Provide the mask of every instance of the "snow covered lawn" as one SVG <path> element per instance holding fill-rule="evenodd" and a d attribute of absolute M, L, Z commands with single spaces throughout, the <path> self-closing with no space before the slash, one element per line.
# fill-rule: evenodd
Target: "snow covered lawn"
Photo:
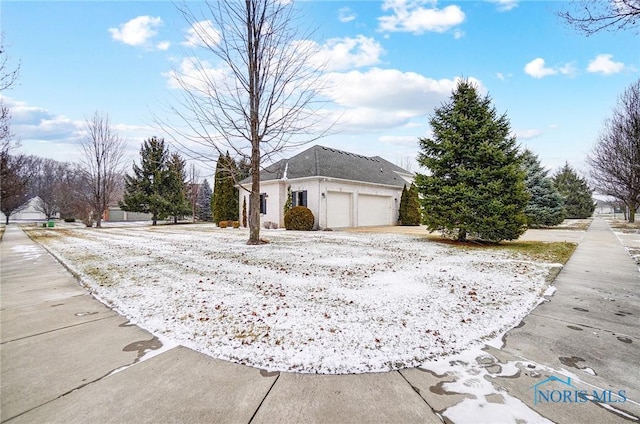
<path fill-rule="evenodd" d="M 219 358 L 270 370 L 322 373 L 353 373 L 379 371 L 408 367 L 468 348 L 515 326 L 540 300 L 545 288 L 545 279 L 552 264 L 533 263 L 503 251 L 450 247 L 413 236 L 332 232 L 290 232 L 279 230 L 262 231 L 272 243 L 262 246 L 247 246 L 247 230 L 218 229 L 210 225 L 173 226 L 90 229 L 34 229 L 29 233 L 81 277 L 82 283 L 98 298 L 149 331 L 206 354 Z"/>

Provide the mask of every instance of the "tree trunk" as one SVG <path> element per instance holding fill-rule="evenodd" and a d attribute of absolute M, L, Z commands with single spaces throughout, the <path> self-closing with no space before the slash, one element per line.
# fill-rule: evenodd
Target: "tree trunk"
<path fill-rule="evenodd" d="M 463 242 L 467 240 L 466 239 L 467 233 L 465 229 L 460 229 L 458 234 L 457 241 Z"/>
<path fill-rule="evenodd" d="M 157 217 L 155 213 L 153 213 L 152 218 L 152 225 L 155 226 L 157 225 Z"/>
<path fill-rule="evenodd" d="M 635 215 L 636 209 L 638 205 L 636 204 L 632 204 L 630 208 L 629 206 L 629 218 L 628 222 L 631 223 L 635 223 Z"/>

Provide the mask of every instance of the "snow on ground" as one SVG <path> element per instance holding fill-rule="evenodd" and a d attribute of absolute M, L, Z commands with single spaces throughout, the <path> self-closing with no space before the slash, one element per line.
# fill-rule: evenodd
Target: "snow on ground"
<path fill-rule="evenodd" d="M 443 383 L 441 389 L 447 393 L 454 393 L 468 395 L 463 400 L 445 410 L 442 415 L 455 424 L 477 423 L 478 417 L 482 417 L 482 422 L 493 423 L 538 423 L 551 424 L 551 422 L 537 413 L 516 397 L 511 396 L 506 389 L 496 388 L 491 381 L 497 377 L 509 377 L 516 376 L 520 371 L 518 367 L 523 361 L 510 361 L 502 364 L 492 355 L 486 352 L 479 347 L 475 347 L 458 354 L 423 364 L 421 368 L 427 369 L 438 375 L 445 375 L 454 379 L 454 381 Z"/>
<path fill-rule="evenodd" d="M 150 332 L 211 356 L 269 370 L 321 373 L 355 373 L 381 371 L 409 367 L 469 348 L 516 325 L 539 302 L 551 264 L 536 264 L 503 251 L 451 247 L 410 236 L 363 233 L 263 231 L 271 243 L 263 246 L 246 246 L 247 230 L 219 229 L 209 225 L 89 229 L 37 229 L 31 234 L 80 277 L 83 284 L 100 299 Z"/>

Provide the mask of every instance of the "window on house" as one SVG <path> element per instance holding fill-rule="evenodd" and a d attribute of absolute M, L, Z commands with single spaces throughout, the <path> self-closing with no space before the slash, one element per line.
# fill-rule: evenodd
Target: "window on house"
<path fill-rule="evenodd" d="M 303 191 L 296 191 L 292 192 L 292 205 L 293 207 L 298 206 L 302 206 L 307 207 L 307 191 L 305 190 Z"/>
<path fill-rule="evenodd" d="M 262 193 L 261 195 L 260 193 L 260 214 L 266 214 L 267 212 L 267 197 L 268 197 L 266 193 Z"/>

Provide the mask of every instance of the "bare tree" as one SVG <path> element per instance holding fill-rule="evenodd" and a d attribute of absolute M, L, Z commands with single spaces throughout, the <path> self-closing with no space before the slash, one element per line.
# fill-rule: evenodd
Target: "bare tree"
<path fill-rule="evenodd" d="M 6 105 L 3 97 L 0 97 L 0 154 L 8 154 L 11 149 L 18 146 L 10 127 L 11 114 L 9 109 Z M 0 91 L 3 91 L 13 86 L 19 76 L 20 64 L 10 70 L 9 58 L 4 45 L 4 33 L 0 33 Z"/>
<path fill-rule="evenodd" d="M 249 191 L 249 221 L 250 233 L 248 244 L 260 244 L 260 172 L 262 164 L 269 163 L 286 149 L 296 147 L 325 135 L 329 127 L 322 128 L 320 124 L 323 120 L 318 93 L 321 87 L 320 70 L 316 60 L 316 45 L 297 32 L 299 24 L 293 2 L 278 0 L 218 0 L 204 3 L 203 12 L 196 13 L 185 4 L 178 6 L 178 10 L 192 29 L 195 43 L 201 47 L 180 69 L 172 72 L 174 84 L 181 89 L 179 100 L 171 109 L 183 124 L 182 128 L 164 121 L 157 122 L 192 158 L 212 161 L 230 151 L 236 161 L 251 163 L 251 186 L 243 189 Z M 211 59 L 216 61 L 215 65 L 209 64 Z"/>
<path fill-rule="evenodd" d="M 5 223 L 9 224 L 10 216 L 25 208 L 29 199 L 29 186 L 32 176 L 32 168 L 31 157 L 24 155 L 10 155 L 7 150 L 0 153 L 0 209 L 5 215 Z"/>
<path fill-rule="evenodd" d="M 123 168 L 122 161 L 125 149 L 125 142 L 111 127 L 109 116 L 105 113 L 95 112 L 91 119 L 87 119 L 85 123 L 86 134 L 79 144 L 82 153 L 80 170 L 86 198 L 84 200 L 93 212 L 97 227 L 101 227 L 102 217 L 108 206 L 114 199 L 115 194 L 119 192 L 123 183 Z"/>
<path fill-rule="evenodd" d="M 73 180 L 74 167 L 68 163 L 60 162 L 50 159 L 32 156 L 31 167 L 32 176 L 30 186 L 30 197 L 38 196 L 38 200 L 35 205 L 35 209 L 44 214 L 48 220 L 62 212 L 67 200 L 69 189 L 73 188 L 72 182 Z"/>
<path fill-rule="evenodd" d="M 573 11 L 564 10 L 559 12 L 558 16 L 571 26 L 588 36 L 604 30 L 630 30 L 637 33 L 637 28 L 640 17 L 640 0 L 575 0 L 570 3 L 574 5 Z"/>
<path fill-rule="evenodd" d="M 603 194 L 612 196 L 624 202 L 629 211 L 628 218 L 629 222 L 635 222 L 635 213 L 640 206 L 640 78 L 626 89 L 620 97 L 611 117 L 607 120 L 595 146 L 587 158 L 591 169 L 591 177 L 597 190 Z"/>

